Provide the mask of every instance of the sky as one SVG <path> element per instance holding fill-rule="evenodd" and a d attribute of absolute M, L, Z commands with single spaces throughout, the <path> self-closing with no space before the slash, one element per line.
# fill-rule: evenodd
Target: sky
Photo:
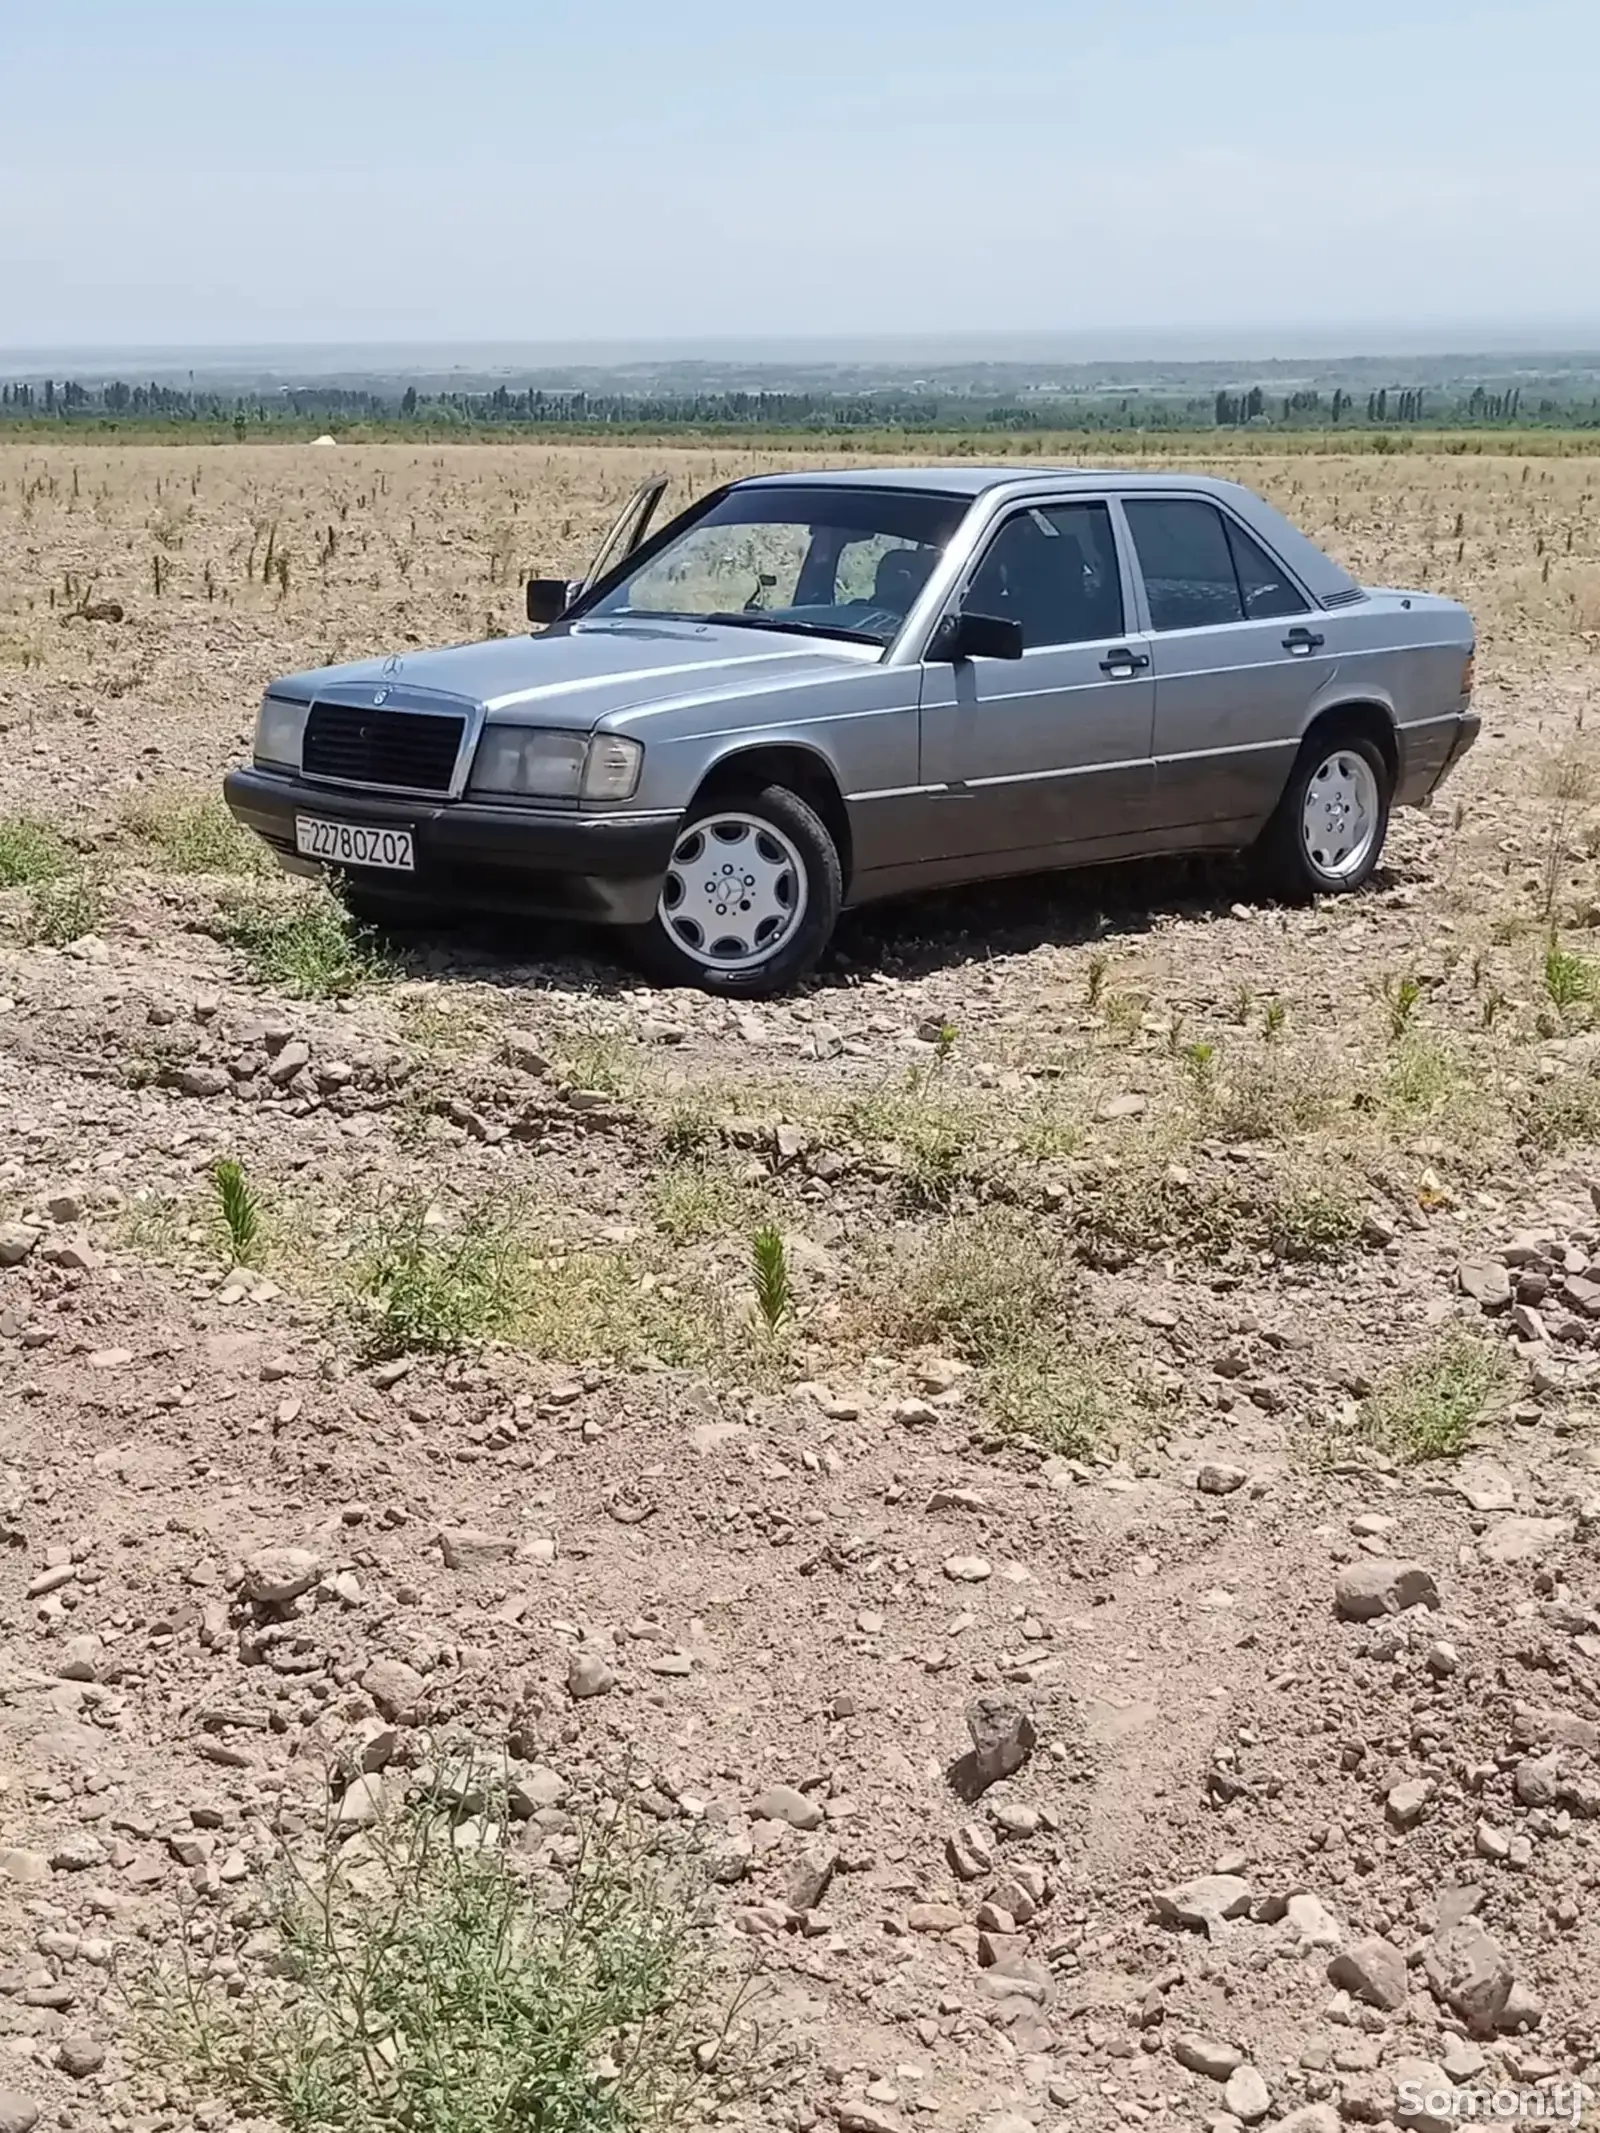
<path fill-rule="evenodd" d="M 1310 336 L 1331 350 L 1518 341 L 1547 348 L 1600 322 L 1600 5 L 1592 0 L 1128 0 L 356 0 L 0 0 L 0 349 L 309 342 L 646 341 L 1063 333 L 1113 356 L 1137 340 L 1226 339 L 1259 356 Z"/>

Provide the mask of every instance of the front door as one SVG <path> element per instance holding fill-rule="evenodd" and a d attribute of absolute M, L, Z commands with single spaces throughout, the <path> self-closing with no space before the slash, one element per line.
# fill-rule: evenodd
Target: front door
<path fill-rule="evenodd" d="M 1123 504 L 1140 570 L 1150 625 L 1155 679 L 1155 817 L 1161 829 L 1188 828 L 1223 839 L 1252 834 L 1265 822 L 1283 789 L 1314 700 L 1333 673 L 1331 618 L 1315 608 L 1282 567 L 1238 522 L 1207 499 L 1176 497 L 1125 497 Z"/>
<path fill-rule="evenodd" d="M 1104 500 L 1025 505 L 1002 520 L 954 600 L 960 610 L 1012 619 L 1022 625 L 1023 658 L 925 664 L 921 698 L 921 779 L 933 792 L 929 820 L 932 856 L 994 861 L 997 873 L 1115 849 L 1142 834 L 1151 815 L 1153 690 L 1149 641 L 1129 628 L 1130 604 L 1110 511 Z"/>

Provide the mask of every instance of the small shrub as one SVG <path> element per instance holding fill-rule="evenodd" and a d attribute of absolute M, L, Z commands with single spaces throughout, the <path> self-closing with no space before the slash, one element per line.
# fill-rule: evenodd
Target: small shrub
<path fill-rule="evenodd" d="M 756 1232 L 752 1248 L 752 1273 L 755 1298 L 759 1313 L 769 1332 L 776 1333 L 793 1314 L 795 1307 L 794 1289 L 783 1237 L 775 1224 L 767 1223 Z"/>
<path fill-rule="evenodd" d="M 528 1248 L 511 1210 L 486 1204 L 473 1212 L 459 1229 L 449 1230 L 428 1223 L 426 1206 L 415 1200 L 378 1212 L 369 1247 L 353 1264 L 357 1310 L 365 1326 L 369 1352 L 382 1356 L 451 1351 L 513 1332 L 528 1291 Z"/>
<path fill-rule="evenodd" d="M 1502 1353 L 1463 1331 L 1455 1329 L 1393 1372 L 1360 1408 L 1360 1437 L 1404 1464 L 1458 1456 L 1470 1440 L 1485 1407 L 1504 1386 L 1509 1369 Z"/>
<path fill-rule="evenodd" d="M 222 911 L 221 937 L 242 952 L 255 982 L 304 998 L 338 998 L 393 976 L 393 966 L 370 931 L 359 924 L 330 890 L 320 887 L 304 895 L 265 892 L 232 900 Z"/>
<path fill-rule="evenodd" d="M 1560 947 L 1553 935 L 1544 954 L 1543 983 L 1546 994 L 1561 1015 L 1566 1018 L 1575 1008 L 1591 1006 L 1597 993 L 1596 967 L 1589 959 Z"/>
<path fill-rule="evenodd" d="M 1110 1439 L 1126 1439 L 1140 1414 L 1136 1389 L 1105 1349 L 1045 1335 L 1024 1340 L 1015 1351 L 987 1369 L 984 1387 L 986 1409 L 1004 1431 L 1025 1437 L 1056 1456 L 1083 1459 L 1103 1448 Z"/>
<path fill-rule="evenodd" d="M 51 825 L 26 817 L 0 819 L 0 889 L 28 886 L 51 881 L 71 871 L 76 857 L 64 837 Z"/>
<path fill-rule="evenodd" d="M 1065 1324 L 1075 1302 L 1071 1273 L 1047 1237 L 1017 1217 L 990 1212 L 972 1221 L 946 1220 L 908 1255 L 898 1255 L 879 1266 L 869 1299 L 873 1338 L 908 1348 L 924 1345 L 944 1345 L 969 1362 L 995 1365 L 1018 1353 L 1048 1328 Z"/>
<path fill-rule="evenodd" d="M 28 934 L 36 944 L 60 948 L 96 931 L 105 916 L 105 899 L 99 883 L 91 876 L 79 873 L 35 880 L 30 891 Z"/>
<path fill-rule="evenodd" d="M 227 1236 L 232 1263 L 242 1267 L 252 1265 L 261 1242 L 262 1228 L 259 1200 L 241 1163 L 231 1158 L 221 1158 L 213 1165 L 211 1176 L 220 1214 Z"/>
<path fill-rule="evenodd" d="M 1073 1208 L 1076 1235 L 1087 1251 L 1138 1259 L 1166 1251 L 1188 1252 L 1211 1264 L 1228 1264 L 1267 1256 L 1293 1263 L 1329 1263 L 1346 1255 L 1360 1238 L 1361 1204 L 1340 1178 L 1312 1181 L 1287 1169 L 1205 1172 L 1128 1163 L 1083 1182 Z"/>
<path fill-rule="evenodd" d="M 148 2032 L 158 2056 L 193 2090 L 292 2133 L 661 2133 L 707 2123 L 741 2081 L 723 2044 L 743 1995 L 714 1988 L 693 1856 L 632 1816 L 585 1808 L 561 1864 L 526 1853 L 491 1787 L 468 1780 L 491 1804 L 476 1820 L 428 1799 L 384 1814 L 359 1842 L 284 1863 L 271 1922 L 276 1956 L 238 1998 L 192 1973 L 154 1993 Z"/>
<path fill-rule="evenodd" d="M 1399 1043 L 1409 1031 L 1422 996 L 1422 984 L 1413 974 L 1397 978 L 1390 978 L 1385 981 L 1383 991 L 1387 1012 L 1391 1042 Z"/>
<path fill-rule="evenodd" d="M 1307 1131 L 1327 1121 L 1337 1099 L 1331 1077 L 1317 1061 L 1301 1056 L 1287 1057 L 1269 1037 L 1258 1057 L 1237 1062 L 1203 1108 L 1203 1121 L 1207 1132 L 1224 1141 L 1241 1142 L 1287 1138 Z"/>

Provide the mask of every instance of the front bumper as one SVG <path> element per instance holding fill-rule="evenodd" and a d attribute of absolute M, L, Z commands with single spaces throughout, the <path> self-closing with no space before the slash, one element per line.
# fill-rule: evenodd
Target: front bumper
<path fill-rule="evenodd" d="M 323 866 L 296 853 L 295 816 L 301 814 L 368 827 L 408 829 L 414 834 L 415 873 L 366 868 L 339 869 L 350 880 L 398 905 L 441 906 L 625 925 L 646 923 L 654 913 L 679 826 L 679 816 L 661 814 L 607 815 L 383 796 L 251 768 L 230 772 L 224 780 L 224 797 L 236 821 L 262 838 L 288 870 L 319 874 Z"/>

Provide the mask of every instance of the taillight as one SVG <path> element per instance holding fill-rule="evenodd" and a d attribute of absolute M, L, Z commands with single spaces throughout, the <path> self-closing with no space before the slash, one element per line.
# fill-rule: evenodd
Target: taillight
<path fill-rule="evenodd" d="M 1461 682 L 1461 701 L 1464 706 L 1470 702 L 1473 693 L 1475 677 L 1475 647 L 1468 654 L 1463 667 Z"/>

